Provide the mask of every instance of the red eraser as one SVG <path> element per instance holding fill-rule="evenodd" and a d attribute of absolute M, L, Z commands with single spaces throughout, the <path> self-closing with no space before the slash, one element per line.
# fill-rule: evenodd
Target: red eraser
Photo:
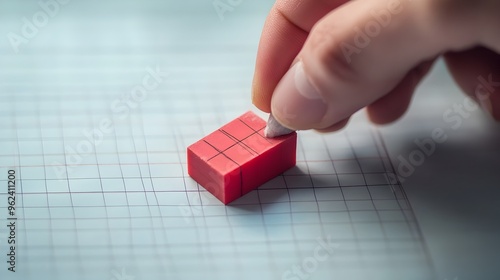
<path fill-rule="evenodd" d="M 264 130 L 266 122 L 253 113 L 249 111 L 188 147 L 187 156 L 188 172 L 190 176 L 222 202 L 227 204 L 253 190 L 269 180 L 279 175 L 296 164 L 296 148 L 297 136 L 295 132 L 282 136 L 270 139 L 264 136 Z"/>

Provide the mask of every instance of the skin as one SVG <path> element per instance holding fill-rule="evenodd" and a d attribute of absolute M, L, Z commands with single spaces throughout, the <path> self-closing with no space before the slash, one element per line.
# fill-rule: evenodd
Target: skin
<path fill-rule="evenodd" d="M 272 112 L 276 119 L 286 127 L 297 130 L 314 129 L 325 132 L 338 130 L 347 124 L 349 117 L 358 110 L 366 108 L 369 117 L 374 123 L 381 124 L 389 123 L 399 118 L 406 112 L 416 87 L 429 71 L 433 63 L 438 57 L 443 56 L 450 72 L 458 85 L 490 115 L 496 120 L 500 120 L 500 1 L 494 0 L 357 0 L 353 1 L 335 0 L 277 0 L 267 18 L 259 46 L 252 90 L 252 101 L 261 111 Z M 301 68 L 309 88 L 318 95 L 314 99 L 295 94 L 293 78 L 297 68 Z M 356 45 L 357 30 L 365 33 L 380 13 L 389 14 L 390 18 L 369 36 L 369 44 Z M 491 79 L 496 84 L 485 93 L 478 80 L 480 76 Z M 346 44 L 356 47 L 358 52 L 347 55 L 344 48 Z"/>

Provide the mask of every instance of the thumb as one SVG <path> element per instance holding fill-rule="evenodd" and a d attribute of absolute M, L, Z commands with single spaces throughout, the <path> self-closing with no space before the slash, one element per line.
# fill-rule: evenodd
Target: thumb
<path fill-rule="evenodd" d="M 445 50 L 466 48 L 473 44 L 473 38 L 469 38 L 466 34 L 475 34 L 460 27 L 463 35 L 459 36 L 447 30 L 450 24 L 438 18 L 430 6 L 431 0 L 414 1 L 408 0 L 376 0 L 372 1 L 352 1 L 328 14 L 315 25 L 298 56 L 295 63 L 284 76 L 274 91 L 271 103 L 271 110 L 275 118 L 286 127 L 294 129 L 312 129 L 328 130 L 360 109 L 378 100 L 390 92 L 404 87 L 399 86 L 412 70 L 426 61 L 431 60 Z"/>

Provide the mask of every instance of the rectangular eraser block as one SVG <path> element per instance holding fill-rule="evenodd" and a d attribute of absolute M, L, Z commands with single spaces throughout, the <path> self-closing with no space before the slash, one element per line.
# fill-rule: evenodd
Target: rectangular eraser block
<path fill-rule="evenodd" d="M 282 136 L 270 139 L 264 136 L 265 121 L 253 113 L 249 111 L 193 144 L 187 148 L 187 156 L 188 172 L 191 177 L 223 203 L 227 204 L 255 189 L 269 180 L 279 175 L 296 164 L 296 148 L 297 136 L 295 132 Z"/>

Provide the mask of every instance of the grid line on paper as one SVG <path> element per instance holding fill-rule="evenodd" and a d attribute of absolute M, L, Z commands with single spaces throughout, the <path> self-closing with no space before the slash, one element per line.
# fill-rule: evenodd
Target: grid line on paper
<path fill-rule="evenodd" d="M 347 134 L 346 137 L 351 147 L 353 154 L 356 154 L 354 150 L 352 148 L 352 142 L 350 138 L 350 135 L 346 133 Z M 363 171 L 358 158 L 356 156 L 355 160 L 358 166 L 362 172 L 364 172 Z M 388 239 L 387 238 L 383 225 L 381 228 L 383 236 L 384 239 Z M 379 210 L 374 207 L 376 214 L 379 220 L 381 220 L 380 217 Z M 366 183 L 366 179 L 364 175 L 363 173 L 363 180 L 369 194 L 368 186 Z M 361 250 L 358 246 L 358 251 L 357 251 L 360 255 L 361 256 L 362 255 Z M 371 203 L 373 204 L 373 200 L 370 194 L 369 193 Z M 351 213 L 348 214 L 351 215 Z"/>
<path fill-rule="evenodd" d="M 107 209 L 106 199 L 102 182 L 101 170 L 102 166 L 99 162 L 99 159 L 97 151 L 97 143 L 95 137 L 92 139 L 94 143 L 92 143 L 94 147 L 93 152 L 93 156 L 95 156 L 95 158 L 97 169 L 97 176 L 102 199 L 104 208 L 104 213 L 106 217 L 109 217 L 108 208 Z M 107 246 L 108 250 L 111 250 L 111 237 L 112 235 L 109 222 L 109 219 L 105 219 L 106 229 L 106 236 Z M 92 115 L 88 107 L 87 108 L 87 113 L 88 115 Z"/>
<path fill-rule="evenodd" d="M 152 174 L 150 166 L 148 163 L 149 178 L 154 196 L 157 204 L 156 205 L 158 208 L 158 213 L 161 213 L 160 205 L 158 201 L 157 192 L 155 188 L 154 183 L 152 179 Z M 150 152 L 146 138 L 146 133 L 143 126 L 145 126 L 144 121 L 143 114 L 141 114 L 141 121 L 142 135 L 144 135 L 144 142 L 146 149 L 146 157 L 148 162 L 150 162 L 149 154 Z M 188 195 L 185 180 L 184 171 L 185 170 L 181 169 L 183 179 L 184 187 L 186 191 L 186 198 L 189 204 L 189 199 L 187 199 Z M 175 146 L 177 151 L 181 150 L 178 145 L 177 140 L 174 133 L 174 137 L 173 135 Z M 168 251 L 168 260 L 172 260 L 174 258 L 168 248 L 163 249 Z M 162 219 L 161 221 L 161 225 L 164 233 L 165 233 L 166 229 Z M 159 257 L 161 253 L 159 252 L 160 248 L 157 248 L 156 255 Z M 174 274 L 178 273 L 177 269 L 174 267 L 172 270 Z M 161 266 L 162 275 L 166 273 L 165 269 Z M 163 234 L 163 236 L 167 241 L 167 235 Z M 146 190 L 143 183 L 144 192 L 146 195 Z M 180 164 L 180 158 L 179 153 L 177 153 Z M 148 200 L 147 199 L 149 207 L 151 207 Z M 155 235 L 155 240 L 157 240 L 156 237 Z M 140 110 L 142 111 L 142 107 Z"/>
<path fill-rule="evenodd" d="M 70 199 L 71 206 L 70 207 L 72 214 L 73 219 L 74 233 L 76 248 L 75 261 L 76 259 L 76 271 L 78 275 L 83 275 L 84 271 L 81 264 L 82 262 L 82 257 L 79 249 L 80 247 L 79 236 L 77 232 L 77 216 L 75 211 L 74 200 L 74 196 L 71 191 L 71 185 L 69 177 L 70 173 L 68 167 L 69 165 L 67 161 L 68 158 L 66 152 L 66 141 L 64 131 L 63 115 L 61 113 L 63 107 L 63 103 L 61 98 L 59 98 L 58 103 L 59 114 L 58 123 L 60 128 L 63 147 L 63 153 L 62 155 L 64 159 L 65 169 L 66 175 L 65 179 L 68 187 Z"/>
<path fill-rule="evenodd" d="M 203 243 L 200 236 L 209 236 L 209 232 L 205 220 L 206 217 L 204 208 L 203 207 L 204 203 L 202 198 L 202 194 L 206 194 L 206 192 L 202 193 L 200 190 L 200 186 L 197 183 L 198 201 L 199 203 L 192 205 L 189 195 L 192 193 L 187 191 L 186 177 L 187 175 L 184 168 L 182 170 L 183 177 L 184 187 L 186 191 L 186 196 L 188 205 L 186 209 L 187 213 L 185 213 L 183 218 L 188 220 L 189 222 L 196 223 L 195 211 L 193 213 L 193 209 L 199 213 L 203 219 L 203 224 L 199 227 L 203 227 L 203 232 L 199 233 L 198 231 L 196 236 L 199 243 Z M 214 275 L 218 276 L 218 271 L 214 263 L 213 264 L 214 257 L 211 251 L 203 249 L 201 253 L 207 259 L 210 264 L 214 269 Z M 186 150 L 180 147 L 188 147 L 186 146 L 192 143 L 183 143 L 183 145 L 179 145 L 178 137 L 182 137 L 182 136 L 177 129 L 173 129 L 174 133 L 175 143 L 177 151 Z M 183 161 L 186 155 L 182 153 L 177 152 L 179 163 L 186 167 L 187 163 Z M 200 115 L 197 115 L 195 122 L 197 123 L 199 127 L 202 127 L 202 120 Z M 194 102 L 195 111 L 199 111 L 199 106 L 198 102 Z M 168 107 L 167 99 L 165 99 L 164 105 Z M 226 218 L 227 220 L 227 210 L 225 210 Z M 172 122 L 168 123 L 175 127 Z M 194 99 L 197 100 L 194 96 L 190 96 Z M 231 237 L 233 238 L 232 233 L 231 231 Z M 183 155 L 184 157 L 180 156 Z"/>
<path fill-rule="evenodd" d="M 310 171 L 308 174 L 308 178 L 311 184 L 312 190 L 313 188 L 314 198 L 316 202 L 317 211 L 319 212 L 320 211 L 320 207 L 318 201 L 313 180 L 311 176 Z M 319 214 L 319 219 L 321 231 L 321 236 L 327 236 L 327 234 L 323 226 L 324 224 L 322 217 Z M 298 146 L 299 146 L 303 154 L 307 153 L 304 151 L 306 151 L 302 142 L 300 142 Z M 309 172 L 309 165 L 307 161 L 305 161 L 305 167 Z"/>
<path fill-rule="evenodd" d="M 149 221 L 150 219 L 151 226 L 153 226 L 153 215 L 151 211 L 151 206 L 147 197 L 146 193 L 146 189 L 144 184 L 144 180 L 149 180 L 151 184 L 153 190 L 153 194 L 155 194 L 155 200 L 157 200 L 156 194 L 154 190 L 154 185 L 152 180 L 151 179 L 151 173 L 152 175 L 151 169 L 149 164 L 147 165 L 148 169 L 148 176 L 146 177 L 143 176 L 142 171 L 139 166 L 139 173 L 141 176 L 141 184 L 146 203 L 147 203 L 149 216 L 150 216 Z M 149 161 L 149 151 L 147 142 L 145 138 L 144 123 L 143 119 L 142 114 L 139 116 L 141 124 L 140 126 L 142 130 L 141 133 L 143 141 L 144 139 L 144 143 L 146 150 L 146 158 L 148 163 Z M 153 237 L 153 241 L 154 239 L 156 244 L 157 243 L 157 239 L 156 234 L 152 233 Z M 158 249 L 156 249 L 154 255 L 159 258 L 160 254 L 159 255 Z M 162 265 L 161 267 L 160 265 L 162 273 L 166 273 Z M 134 148 L 136 148 L 136 138 L 132 138 L 134 139 Z M 136 157 L 138 163 L 140 161 L 136 152 Z M 142 112 L 142 108 L 138 109 L 141 110 L 141 114 Z M 171 257 L 169 253 L 168 255 Z"/>
<path fill-rule="evenodd" d="M 417 229 L 414 238 L 418 240 L 422 243 L 423 250 L 426 256 L 425 261 L 430 270 L 432 275 L 437 275 L 436 269 L 430 258 L 430 252 L 427 244 L 425 241 L 424 236 L 421 229 L 418 224 L 413 228 Z M 379 156 L 382 152 L 386 155 L 388 155 L 388 151 L 383 139 L 379 134 L 377 138 L 379 140 L 378 149 Z M 410 211 L 405 213 L 405 216 L 409 214 L 413 221 L 417 221 L 415 215 L 407 197 L 406 192 L 402 191 L 403 198 L 407 201 Z M 393 174 L 397 174 L 394 165 L 385 157 L 384 163 L 387 162 L 387 168 L 389 172 Z M 402 183 L 397 175 L 395 176 L 396 180 L 395 185 L 402 189 Z M 375 131 L 371 130 L 372 138 Z M 391 182 L 391 188 L 393 188 L 393 183 Z"/>
<path fill-rule="evenodd" d="M 16 196 L 18 190 L 21 190 L 20 200 L 17 202 L 16 213 L 17 220 L 15 221 L 23 228 L 24 226 L 24 237 L 27 239 L 26 221 L 23 218 L 26 217 L 25 210 L 22 206 L 24 205 L 24 195 L 22 194 L 24 190 L 23 188 L 23 184 L 22 180 L 17 180 L 17 184 L 20 188 L 16 188 Z M 14 118 L 13 122 L 12 122 L 16 137 L 16 143 L 15 147 L 17 154 L 15 156 L 19 165 L 22 165 L 21 148 L 20 149 L 19 133 L 18 115 L 17 110 L 12 111 Z M 19 174 L 18 178 L 22 178 L 23 174 L 22 170 L 20 168 L 17 173 Z M 18 214 L 20 208 L 22 217 L 21 219 Z M 14 107 L 17 109 L 17 104 L 14 104 Z M 18 234 L 20 229 L 17 229 Z M 29 258 L 26 259 L 29 260 Z M 17 196 L 16 199 L 17 201 Z M 22 220 L 22 225 L 21 223 Z"/>
<path fill-rule="evenodd" d="M 49 208 L 47 212 L 49 221 L 49 232 L 50 234 L 48 243 L 50 247 L 50 252 L 49 257 L 51 261 L 51 269 L 54 269 L 54 264 L 55 254 L 53 244 L 54 246 L 54 240 L 51 220 L 52 222 L 52 216 L 50 211 L 49 190 L 48 192 L 47 181 L 47 171 L 45 158 L 44 154 L 45 154 L 44 146 L 42 140 L 40 140 L 42 156 L 43 167 L 44 181 L 44 186 L 46 194 L 45 199 L 46 197 L 46 202 L 47 208 Z M 42 136 L 42 128 L 41 119 L 40 108 L 37 108 L 37 118 L 39 127 L 39 131 L 40 139 Z M 36 99 L 39 104 L 40 101 L 40 97 Z"/>

